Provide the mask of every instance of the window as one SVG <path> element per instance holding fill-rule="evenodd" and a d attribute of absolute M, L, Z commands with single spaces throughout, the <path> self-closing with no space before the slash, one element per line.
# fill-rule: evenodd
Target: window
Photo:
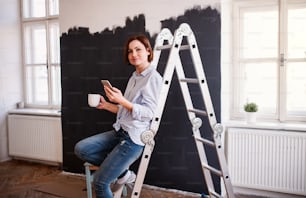
<path fill-rule="evenodd" d="M 243 105 L 247 102 L 256 102 L 259 106 L 259 117 L 263 119 L 267 119 L 283 121 L 306 121 L 306 17 L 306 0 L 266 0 L 252 1 L 234 1 L 234 12 L 233 45 L 233 85 L 233 117 L 243 117 Z"/>
<path fill-rule="evenodd" d="M 58 0 L 22 0 L 22 19 L 23 41 L 23 51 L 24 57 L 23 61 L 24 65 L 25 79 L 26 101 L 27 106 L 35 107 L 54 108 L 59 108 L 61 101 L 60 72 L 60 45 L 59 38 L 60 40 L 59 21 L 59 11 Z"/>

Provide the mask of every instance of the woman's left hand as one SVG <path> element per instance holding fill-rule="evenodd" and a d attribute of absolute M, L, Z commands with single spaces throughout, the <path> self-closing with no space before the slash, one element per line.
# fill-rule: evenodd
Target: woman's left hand
<path fill-rule="evenodd" d="M 104 89 L 107 97 L 111 102 L 120 104 L 121 102 L 124 98 L 121 91 L 118 89 L 114 87 L 110 88 L 106 86 L 104 86 Z"/>

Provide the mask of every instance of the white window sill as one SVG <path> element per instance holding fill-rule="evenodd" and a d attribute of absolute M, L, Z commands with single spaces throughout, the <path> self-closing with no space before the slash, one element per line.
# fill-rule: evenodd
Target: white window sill
<path fill-rule="evenodd" d="M 306 124 L 304 123 L 285 123 L 271 122 L 267 122 L 257 121 L 257 122 L 253 124 L 246 123 L 246 121 L 242 121 L 232 120 L 223 123 L 226 128 L 243 128 L 262 129 L 278 130 L 291 131 L 301 131 L 306 132 Z"/>
<path fill-rule="evenodd" d="M 46 116 L 53 116 L 60 117 L 61 115 L 61 114 L 60 110 L 45 109 L 41 109 L 25 108 L 19 108 L 21 109 L 17 109 L 11 110 L 7 113 L 12 114 L 29 115 Z"/>

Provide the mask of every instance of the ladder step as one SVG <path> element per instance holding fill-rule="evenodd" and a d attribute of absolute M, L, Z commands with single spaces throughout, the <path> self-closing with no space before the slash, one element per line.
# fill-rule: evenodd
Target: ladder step
<path fill-rule="evenodd" d="M 207 112 L 203 110 L 195 109 L 189 109 L 186 111 L 191 112 L 201 115 L 207 116 Z"/>
<path fill-rule="evenodd" d="M 205 139 L 201 137 L 198 137 L 194 136 L 195 140 L 199 141 L 206 144 L 211 146 L 215 146 L 215 143 L 209 140 Z"/>
<path fill-rule="evenodd" d="M 222 176 L 222 172 L 219 170 L 207 164 L 203 164 L 203 168 L 207 169 L 219 176 Z"/>
<path fill-rule="evenodd" d="M 164 46 L 159 46 L 154 49 L 158 50 L 162 50 L 169 49 L 173 46 L 171 45 L 162 45 Z M 180 50 L 186 50 L 190 48 L 189 45 L 181 45 Z"/>
<path fill-rule="evenodd" d="M 199 83 L 199 80 L 195 78 L 187 78 L 183 79 L 178 80 L 181 82 L 194 83 Z"/>

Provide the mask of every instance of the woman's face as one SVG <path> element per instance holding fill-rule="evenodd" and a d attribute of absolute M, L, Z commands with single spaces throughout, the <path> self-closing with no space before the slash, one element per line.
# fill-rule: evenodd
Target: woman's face
<path fill-rule="evenodd" d="M 130 63 L 136 67 L 145 67 L 147 66 L 149 62 L 148 61 L 148 55 L 150 54 L 149 52 L 141 42 L 137 40 L 134 40 L 130 42 L 128 46 L 128 59 Z"/>

